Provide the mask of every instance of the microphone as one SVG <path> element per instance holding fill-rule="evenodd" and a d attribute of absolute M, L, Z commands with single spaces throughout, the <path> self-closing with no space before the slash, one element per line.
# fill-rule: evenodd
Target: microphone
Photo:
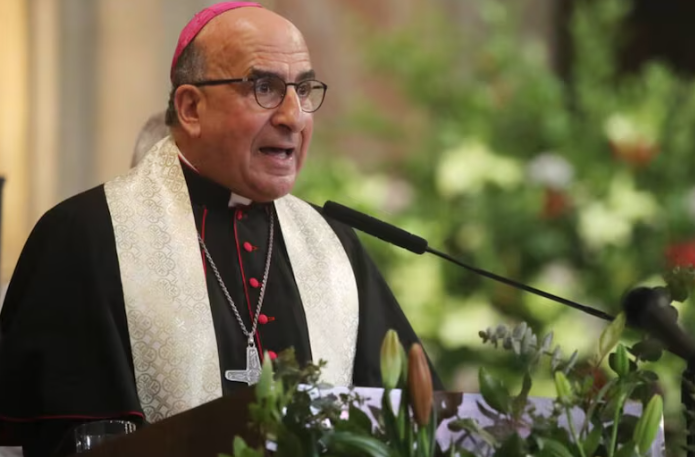
<path fill-rule="evenodd" d="M 695 342 L 677 323 L 677 311 L 671 304 L 671 297 L 666 288 L 662 287 L 638 287 L 628 292 L 625 296 L 622 303 L 628 324 L 646 331 L 665 344 L 669 351 L 689 362 L 695 360 Z"/>
<path fill-rule="evenodd" d="M 373 217 L 332 201 L 327 201 L 322 208 L 325 215 L 382 240 L 411 251 L 417 254 L 430 253 L 477 274 L 510 286 L 545 298 L 581 311 L 585 313 L 611 322 L 615 317 L 604 312 L 546 292 L 513 280 L 464 263 L 449 255 L 429 247 L 427 240 Z"/>

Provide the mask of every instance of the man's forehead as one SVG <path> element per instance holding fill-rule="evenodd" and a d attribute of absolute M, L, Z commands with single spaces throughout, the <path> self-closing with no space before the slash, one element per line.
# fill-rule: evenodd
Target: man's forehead
<path fill-rule="evenodd" d="M 268 27 L 256 21 L 250 21 L 245 17 L 218 17 L 209 24 L 210 28 L 206 28 L 195 41 L 201 45 L 206 57 L 206 66 L 211 69 L 216 67 L 226 70 L 233 69 L 237 72 L 249 72 L 254 69 L 278 72 L 283 78 L 292 77 L 298 73 L 311 70 L 309 51 L 300 32 L 289 22 L 278 16 L 269 20 L 275 23 Z"/>
<path fill-rule="evenodd" d="M 234 45 L 241 47 L 254 47 L 261 51 L 265 48 L 279 48 L 296 51 L 306 50 L 306 46 L 301 32 L 288 20 L 268 10 L 262 9 L 248 9 L 237 11 L 230 11 L 220 15 L 211 20 L 196 38 L 196 42 L 205 41 L 217 44 L 229 50 Z"/>

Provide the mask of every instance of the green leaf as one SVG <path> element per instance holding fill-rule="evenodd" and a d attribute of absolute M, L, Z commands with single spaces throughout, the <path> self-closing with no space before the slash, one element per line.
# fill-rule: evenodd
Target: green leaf
<path fill-rule="evenodd" d="M 515 418 L 519 418 L 523 413 L 527 405 L 528 401 L 528 395 L 532 387 L 532 379 L 530 374 L 527 370 L 524 374 L 522 386 L 520 393 L 512 400 L 512 413 Z"/>
<path fill-rule="evenodd" d="M 234 457 L 263 457 L 263 452 L 249 447 L 246 443 L 242 437 L 236 436 L 234 440 L 234 446 L 233 444 L 234 453 Z M 226 454 L 219 454 L 219 457 L 231 457 Z"/>
<path fill-rule="evenodd" d="M 678 266 L 662 275 L 665 281 L 672 300 L 683 303 L 688 297 L 695 283 L 695 270 L 692 266 L 684 267 Z"/>
<path fill-rule="evenodd" d="M 627 351 L 624 345 L 618 344 L 617 348 L 615 352 L 609 355 L 609 365 L 618 376 L 622 378 L 629 374 L 630 370 L 630 362 Z"/>
<path fill-rule="evenodd" d="M 261 375 L 259 380 L 255 387 L 255 392 L 257 400 L 263 400 L 267 398 L 272 398 L 275 394 L 275 389 L 273 375 L 273 368 L 270 356 L 269 356 L 267 350 L 264 354 L 264 358 L 262 368 Z"/>
<path fill-rule="evenodd" d="M 501 413 L 508 414 L 511 408 L 511 397 L 509 391 L 501 382 L 498 378 L 494 377 L 482 366 L 479 371 L 479 378 L 480 392 L 488 406 Z"/>
<path fill-rule="evenodd" d="M 248 447 L 245 441 L 242 437 L 238 436 L 236 436 L 234 440 L 233 448 L 234 450 L 234 455 L 237 456 L 241 456 L 242 454 Z"/>
<path fill-rule="evenodd" d="M 363 410 L 357 407 L 352 403 L 349 408 L 349 413 L 348 422 L 356 428 L 365 431 L 369 433 L 372 431 L 372 423 L 370 419 Z"/>
<path fill-rule="evenodd" d="M 391 449 L 385 444 L 373 437 L 358 435 L 346 432 L 334 432 L 324 435 L 324 444 L 327 448 L 329 453 L 335 453 L 340 455 L 342 451 L 363 453 L 371 457 L 391 457 Z"/>
<path fill-rule="evenodd" d="M 572 453 L 560 442 L 552 439 L 538 438 L 537 441 L 538 446 L 541 451 L 540 456 L 547 457 L 574 457 Z"/>
<path fill-rule="evenodd" d="M 576 349 L 572 354 L 562 370 L 565 375 L 569 374 L 570 370 L 572 370 L 578 359 L 578 352 Z"/>
<path fill-rule="evenodd" d="M 277 450 L 276 457 L 287 457 L 299 455 L 309 455 L 311 448 L 305 449 L 303 445 L 306 445 L 316 447 L 317 443 L 313 440 L 308 442 L 303 443 L 299 436 L 292 432 L 291 430 L 284 426 L 279 426 L 277 432 Z"/>
<path fill-rule="evenodd" d="M 582 447 L 586 456 L 593 456 L 598 448 L 600 443 L 602 434 L 602 430 L 600 426 L 595 426 L 587 436 L 582 443 Z"/>
<path fill-rule="evenodd" d="M 625 313 L 620 313 L 603 331 L 599 340 L 599 351 L 598 356 L 600 362 L 606 357 L 619 341 L 625 327 L 626 319 Z"/>
<path fill-rule="evenodd" d="M 553 332 L 549 332 L 544 338 L 541 344 L 541 349 L 544 353 L 545 352 L 549 351 L 552 344 L 553 338 Z"/>
<path fill-rule="evenodd" d="M 643 412 L 635 428 L 633 438 L 641 455 L 647 452 L 655 439 L 661 422 L 663 411 L 663 398 L 659 395 L 654 395 L 649 402 Z"/>
<path fill-rule="evenodd" d="M 640 360 L 653 362 L 659 360 L 663 353 L 664 348 L 662 343 L 653 338 L 650 338 L 639 342 L 632 346 L 628 351 Z"/>
<path fill-rule="evenodd" d="M 524 457 L 526 454 L 526 446 L 524 442 L 518 434 L 514 432 L 507 438 L 497 450 L 494 455 L 494 457 Z"/>
<path fill-rule="evenodd" d="M 631 457 L 635 455 L 638 451 L 635 445 L 634 441 L 631 440 L 626 443 L 622 445 L 618 451 L 614 455 L 614 457 Z"/>

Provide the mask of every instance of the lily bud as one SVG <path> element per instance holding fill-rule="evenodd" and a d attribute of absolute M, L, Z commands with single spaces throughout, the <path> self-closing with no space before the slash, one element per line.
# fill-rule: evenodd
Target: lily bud
<path fill-rule="evenodd" d="M 634 430 L 633 437 L 638 449 L 640 455 L 644 455 L 648 451 L 657 435 L 663 412 L 663 398 L 659 395 L 654 395 L 650 400 L 644 410 Z"/>
<path fill-rule="evenodd" d="M 558 398 L 562 404 L 566 405 L 570 405 L 572 403 L 574 395 L 573 390 L 569 381 L 566 377 L 563 372 L 559 371 L 555 371 L 555 384 Z"/>
<path fill-rule="evenodd" d="M 383 383 L 385 389 L 394 389 L 397 385 L 401 374 L 402 358 L 402 348 L 396 331 L 391 329 L 387 331 L 382 343 L 380 357 L 381 374 Z"/>
<path fill-rule="evenodd" d="M 433 395 L 432 379 L 427 359 L 421 346 L 417 343 L 412 345 L 409 352 L 408 365 L 408 386 L 410 394 L 410 399 L 416 422 L 421 427 L 426 427 L 429 423 L 432 409 Z"/>
<path fill-rule="evenodd" d="M 616 351 L 614 353 L 613 362 L 614 362 L 611 366 L 619 377 L 624 377 L 630 373 L 630 362 L 627 351 L 624 345 L 618 344 Z"/>

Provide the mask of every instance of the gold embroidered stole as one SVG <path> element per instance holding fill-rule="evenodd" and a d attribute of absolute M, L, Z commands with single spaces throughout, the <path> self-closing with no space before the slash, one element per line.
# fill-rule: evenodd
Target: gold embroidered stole
<path fill-rule="evenodd" d="M 106 197 L 113 224 L 138 393 L 146 419 L 154 422 L 220 397 L 222 393 L 219 360 L 206 283 L 188 191 L 178 157 L 179 150 L 169 136 L 155 145 L 138 166 L 125 175 L 105 184 Z M 325 381 L 339 385 L 351 385 L 358 323 L 358 300 L 355 279 L 349 260 L 338 238 L 322 217 L 309 205 L 289 195 L 275 202 L 279 221 L 306 315 L 313 359 L 328 361 Z"/>
<path fill-rule="evenodd" d="M 342 244 L 324 218 L 311 205 L 293 196 L 289 195 L 275 201 L 276 210 L 307 320 L 313 361 L 325 360 L 329 363 L 322 371 L 322 381 L 338 386 L 352 385 L 354 359 L 356 348 L 359 307 L 358 293 L 353 270 Z"/>

